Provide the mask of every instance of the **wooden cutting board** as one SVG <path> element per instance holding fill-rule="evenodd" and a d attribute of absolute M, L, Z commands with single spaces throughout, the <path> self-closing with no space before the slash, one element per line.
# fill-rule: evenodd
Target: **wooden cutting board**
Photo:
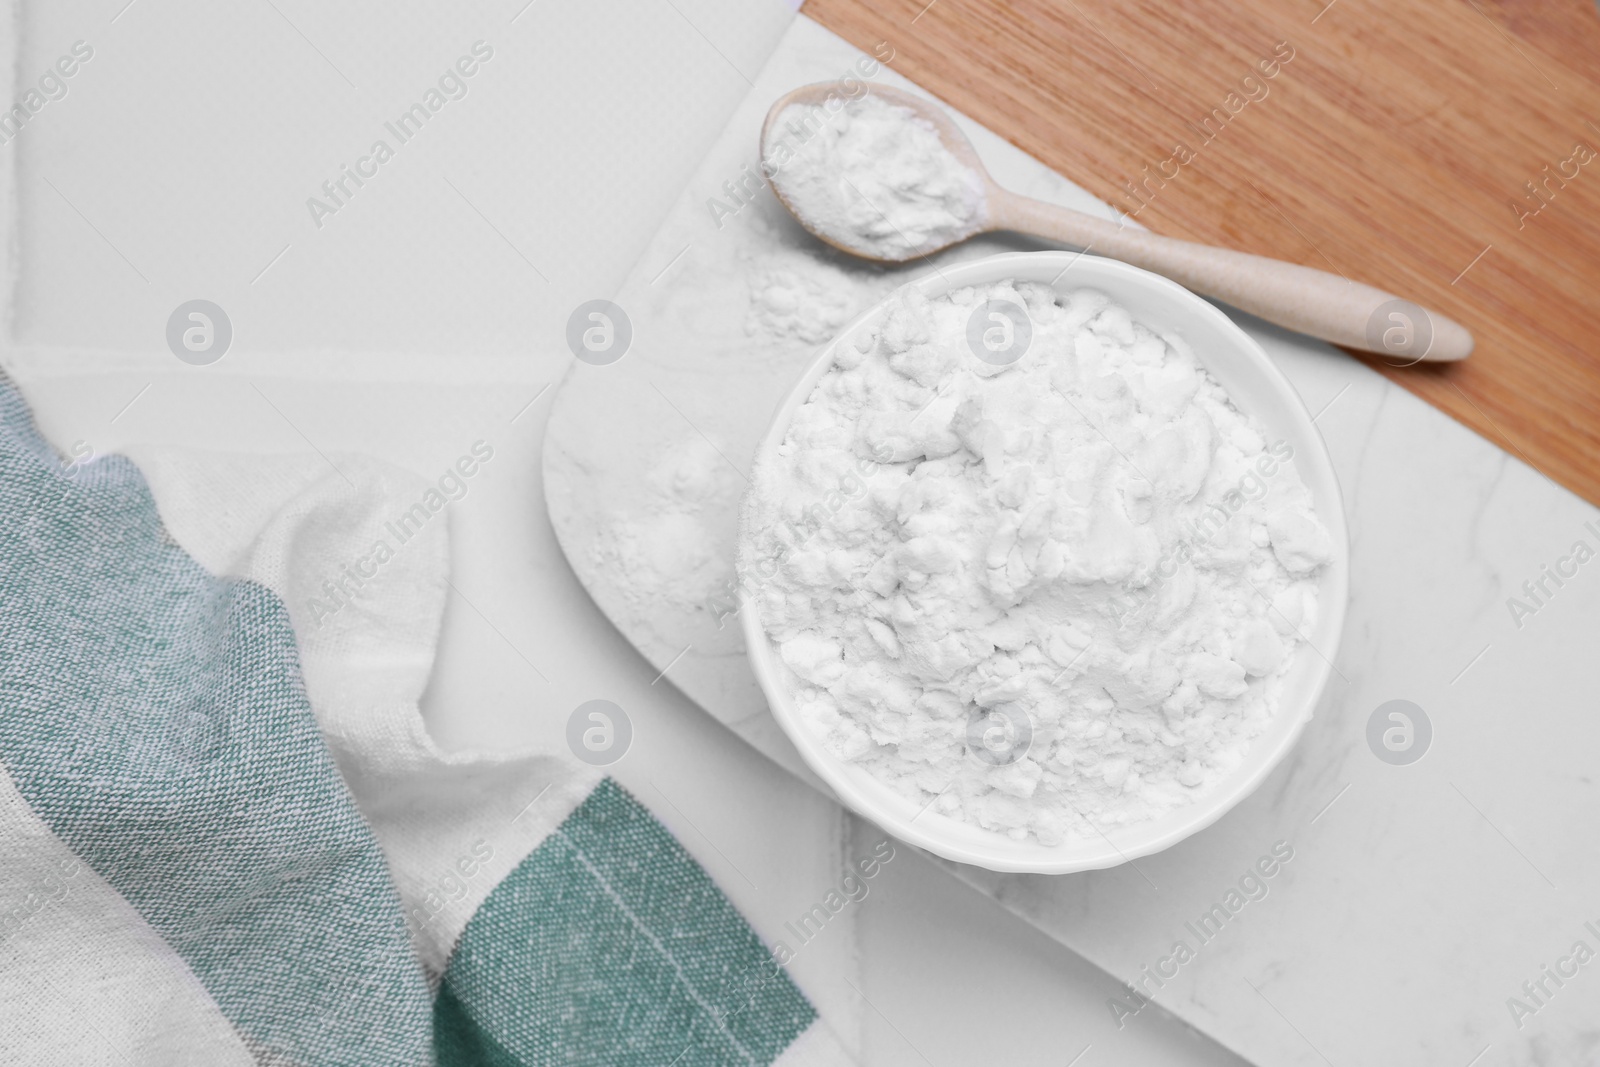
<path fill-rule="evenodd" d="M 868 52 L 887 40 L 900 72 L 1158 232 L 1291 260 L 1377 285 L 1463 321 L 1477 336 L 1477 351 L 1465 364 L 1397 369 L 1372 361 L 1382 372 L 1592 503 L 1600 503 L 1600 14 L 1592 0 L 1240 0 L 932 0 L 807 0 L 803 12 Z M 1294 56 L 1266 80 L 1253 68 L 1286 41 Z M 1167 162 L 1180 142 L 1195 153 L 1184 166 Z"/>

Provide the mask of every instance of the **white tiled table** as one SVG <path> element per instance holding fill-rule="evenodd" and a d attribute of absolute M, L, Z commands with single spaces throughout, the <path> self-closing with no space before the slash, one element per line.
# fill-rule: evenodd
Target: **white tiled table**
<path fill-rule="evenodd" d="M 548 396 L 516 414 L 571 358 L 552 342 L 576 303 L 615 291 L 791 16 L 776 0 L 560 5 L 514 1 L 397 13 L 382 5 L 138 3 L 120 12 L 66 0 L 24 9 L 19 71 L 34 71 L 79 38 L 97 50 L 71 89 L 4 149 L 17 169 L 15 349 L 6 357 L 56 444 L 86 441 L 102 454 L 134 440 L 170 440 L 228 449 L 362 451 L 428 471 L 482 435 L 511 457 L 452 516 L 458 582 L 493 624 L 453 608 L 428 704 L 431 725 L 446 745 L 552 742 L 568 709 L 601 694 L 635 711 L 639 741 L 616 771 L 675 831 L 769 938 L 830 884 L 839 852 L 861 847 L 830 802 L 784 776 L 665 685 L 592 606 L 562 561 L 542 512 L 537 452 Z M 1510 1026 L 1503 1001 L 1600 915 L 1600 861 L 1573 836 L 1599 812 L 1593 768 L 1600 576 L 1593 563 L 1518 630 L 1504 600 L 1575 540 L 1595 511 L 1375 376 L 1285 338 L 1274 349 L 1315 410 L 1341 469 L 1358 557 L 1343 673 L 1295 758 L 1239 815 L 1144 867 L 1172 896 L 1154 904 L 1129 870 L 1081 879 L 1071 893 L 1040 880 L 969 877 L 1115 973 L 1131 977 L 1170 940 L 1151 914 L 1165 907 L 1173 928 L 1230 880 L 1238 859 L 1285 835 L 1301 850 L 1290 881 L 1159 1000 L 1262 1063 L 1437 1062 L 1573 1062 L 1600 992 L 1591 966 L 1520 1032 Z M 1217 1050 L 1150 1012 L 1119 1033 L 1110 1028 L 1107 976 L 906 853 L 851 920 L 798 957 L 794 974 L 842 1033 L 864 1033 L 871 1063 L 978 1063 L 997 1044 L 1017 1063 L 1109 1063 L 1219 1062 Z M 497 49 L 465 100 L 454 102 L 348 208 L 315 229 L 304 201 L 478 38 Z M 175 366 L 160 342 L 167 313 L 197 295 L 227 307 L 238 337 L 227 360 L 203 372 Z M 1434 714 L 1435 750 L 1413 768 L 1387 767 L 1365 750 L 1360 729 L 1371 708 L 1401 695 Z M 1433 983 L 1374 1005 L 1363 997 L 1363 977 L 1391 982 L 1416 960 Z M 1307 752 L 1335 755 L 1304 771 Z"/>

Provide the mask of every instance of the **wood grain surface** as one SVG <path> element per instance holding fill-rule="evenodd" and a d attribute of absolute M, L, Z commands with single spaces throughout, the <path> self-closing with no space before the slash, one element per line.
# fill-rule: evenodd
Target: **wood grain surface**
<path fill-rule="evenodd" d="M 1590 502 L 1600 503 L 1600 15 L 1593 0 L 1175 0 L 1132 3 L 1096 0 L 807 0 L 803 13 L 869 52 L 882 40 L 895 49 L 892 67 L 1159 233 L 1214 243 L 1336 271 L 1455 316 L 1477 335 L 1477 351 L 1465 364 L 1393 368 L 1374 358 L 1371 365 Z"/>

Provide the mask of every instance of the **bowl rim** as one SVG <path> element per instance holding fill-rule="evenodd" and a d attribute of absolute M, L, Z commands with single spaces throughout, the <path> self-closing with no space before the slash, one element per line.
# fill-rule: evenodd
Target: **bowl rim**
<path fill-rule="evenodd" d="M 826 783 L 846 807 L 901 840 L 950 860 L 1001 872 L 1062 874 L 1113 867 L 1164 850 L 1210 826 L 1254 792 L 1294 747 L 1326 689 L 1343 632 L 1348 596 L 1349 546 L 1342 491 L 1325 442 L 1298 392 L 1262 347 L 1219 308 L 1171 280 L 1119 261 L 1075 251 L 1010 252 L 939 267 L 900 286 L 855 317 L 815 354 L 807 368 L 779 404 L 754 456 L 757 470 L 786 437 L 793 416 L 832 364 L 837 347 L 877 320 L 906 288 L 915 288 L 931 299 L 967 287 L 1009 280 L 1043 282 L 1062 294 L 1110 279 L 1143 287 L 1154 297 L 1169 299 L 1230 337 L 1283 406 L 1277 413 L 1314 446 L 1309 453 L 1294 452 L 1295 468 L 1309 492 L 1325 491 L 1317 510 L 1333 544 L 1333 555 L 1319 582 L 1315 634 L 1325 634 L 1326 650 L 1315 648 L 1308 637 L 1294 650 L 1297 657 L 1312 656 L 1310 682 L 1300 707 L 1278 706 L 1272 718 L 1293 714 L 1296 719 L 1259 760 L 1254 747 L 1273 729 L 1269 723 L 1253 740 L 1245 758 L 1251 765 L 1246 775 L 1236 771 L 1218 781 L 1206 795 L 1161 817 L 1184 813 L 1191 816 L 1160 836 L 1119 848 L 1115 838 L 1139 830 L 1143 823 L 1100 832 L 1101 841 L 1077 837 L 1056 846 L 1020 841 L 922 809 L 908 818 L 913 805 L 861 767 L 849 765 L 826 751 L 801 718 L 783 684 L 778 659 L 747 586 L 740 581 L 739 608 L 748 659 L 771 712 L 808 767 Z M 945 826 L 984 834 L 982 845 L 952 839 Z M 742 506 L 738 544 L 744 544 L 745 512 Z M 1081 270 L 1068 286 L 1059 283 L 1063 275 Z M 1229 393 L 1237 407 L 1260 418 L 1260 412 L 1244 406 Z"/>

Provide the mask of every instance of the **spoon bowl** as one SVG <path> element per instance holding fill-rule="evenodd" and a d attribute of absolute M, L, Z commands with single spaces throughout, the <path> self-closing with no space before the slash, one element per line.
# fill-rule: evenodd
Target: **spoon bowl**
<path fill-rule="evenodd" d="M 772 188 L 780 203 L 815 236 L 836 249 L 869 261 L 892 266 L 927 257 L 972 237 L 999 228 L 988 223 L 989 205 L 996 197 L 1006 195 L 1005 191 L 993 181 L 971 143 L 945 111 L 910 93 L 887 86 L 875 86 L 870 93 L 886 102 L 906 109 L 932 126 L 946 150 L 978 179 L 983 194 L 970 229 L 936 243 L 907 250 L 902 254 L 862 241 L 852 241 L 849 231 L 829 231 L 811 224 L 805 219 L 777 181 L 772 182 Z M 783 132 L 776 129 L 781 115 L 794 105 L 817 107 L 827 110 L 829 98 L 839 99 L 838 87 L 830 82 L 801 86 L 782 96 L 772 105 L 763 124 L 760 139 L 763 159 L 771 159 Z"/>

